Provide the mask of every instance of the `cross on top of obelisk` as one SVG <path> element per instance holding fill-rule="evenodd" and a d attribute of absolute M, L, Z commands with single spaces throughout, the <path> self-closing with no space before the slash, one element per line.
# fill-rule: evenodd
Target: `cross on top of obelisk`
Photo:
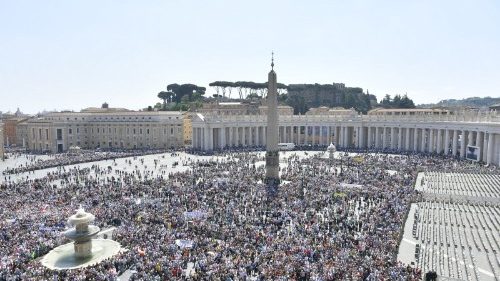
<path fill-rule="evenodd" d="M 274 53 L 272 50 L 272 61 L 271 66 L 273 71 L 274 63 Z"/>

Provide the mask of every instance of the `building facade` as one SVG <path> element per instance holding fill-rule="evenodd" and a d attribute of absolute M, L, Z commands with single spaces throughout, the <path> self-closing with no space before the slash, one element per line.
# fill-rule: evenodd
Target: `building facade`
<path fill-rule="evenodd" d="M 381 115 L 402 116 L 425 115 L 448 115 L 453 113 L 447 109 L 431 108 L 398 108 L 400 109 L 394 108 L 376 108 L 371 110 L 366 114 L 371 115 Z"/>
<path fill-rule="evenodd" d="M 184 146 L 183 129 L 184 112 L 146 112 L 106 110 L 100 109 L 96 111 L 86 110 L 78 113 L 68 112 L 50 113 L 38 118 L 34 118 L 18 125 L 18 143 L 22 143 L 26 149 L 31 151 L 64 152 L 71 147 L 76 146 L 86 149 L 106 148 L 133 149 L 159 149 L 178 148 Z"/>
<path fill-rule="evenodd" d="M 0 121 L 0 160 L 2 160 L 3 161 L 5 157 L 4 152 L 4 141 L 3 143 L 4 137 L 4 133 L 3 129 L 4 127 L 2 123 Z"/>
<path fill-rule="evenodd" d="M 287 115 L 279 117 L 279 142 L 300 145 L 327 145 L 332 141 L 337 147 L 344 148 L 373 149 L 391 149 L 403 152 L 417 152 L 434 153 L 465 157 L 467 146 L 478 146 L 480 151 L 480 160 L 489 164 L 500 165 L 500 115 L 495 112 L 481 113 L 474 112 L 450 115 L 437 114 L 421 115 L 358 115 L 354 116 L 344 115 Z M 193 134 L 193 148 L 208 151 L 240 146 L 266 146 L 266 115 L 209 115 L 197 114 L 192 120 Z"/>
<path fill-rule="evenodd" d="M 13 146 L 17 146 L 17 128 L 18 124 L 29 119 L 26 117 L 11 117 L 13 118 L 4 119 L 3 122 L 3 126 L 4 132 L 3 139 L 4 145 L 8 147 Z"/>

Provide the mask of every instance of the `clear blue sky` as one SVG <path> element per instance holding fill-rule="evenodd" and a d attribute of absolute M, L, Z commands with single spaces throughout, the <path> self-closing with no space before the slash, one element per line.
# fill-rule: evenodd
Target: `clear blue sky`
<path fill-rule="evenodd" d="M 361 1 L 255 1 L 149 1 L 96 1 L 0 0 L 0 111 L 14 111 L 19 106 L 23 112 L 34 113 L 44 110 L 79 109 L 107 102 L 112 106 L 139 109 L 158 102 L 157 93 L 172 83 L 193 83 L 208 87 L 208 83 L 217 80 L 266 81 L 269 68 L 271 50 L 275 50 L 278 81 L 284 83 L 323 83 L 342 82 L 349 86 L 359 86 L 380 98 L 385 94 L 407 94 L 418 103 L 436 102 L 442 99 L 476 96 L 500 97 L 500 0 L 387 1 L 383 0 Z"/>

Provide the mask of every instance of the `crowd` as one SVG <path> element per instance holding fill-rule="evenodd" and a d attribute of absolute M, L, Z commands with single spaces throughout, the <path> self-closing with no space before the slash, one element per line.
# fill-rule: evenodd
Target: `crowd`
<path fill-rule="evenodd" d="M 66 153 L 46 155 L 47 159 L 41 159 L 37 156 L 31 155 L 26 156 L 28 161 L 15 167 L 5 169 L 2 173 L 5 175 L 29 172 L 37 170 L 68 165 L 90 162 L 127 157 L 160 153 L 164 151 L 160 150 L 135 150 L 113 151 L 106 151 L 98 152 L 86 150 L 83 150 L 77 153 Z M 12 158 L 24 157 L 24 154 L 18 153 L 9 154 Z"/>
<path fill-rule="evenodd" d="M 227 153 L 224 159 L 201 160 L 194 156 L 180 157 L 180 164 L 192 168 L 184 172 L 171 172 L 162 162 L 165 156 L 160 156 L 153 162 L 156 169 L 148 168 L 141 157 L 125 160 L 125 168 L 111 163 L 107 166 L 95 165 L 89 168 L 59 169 L 41 178 L 5 182 L 0 185 L 0 280 L 117 280 L 117 276 L 128 269 L 134 271 L 131 280 L 166 280 L 186 278 L 193 280 L 420 280 L 422 276 L 420 269 L 397 263 L 396 257 L 404 223 L 411 202 L 418 200 L 419 194 L 413 187 L 418 169 L 465 169 L 484 169 L 475 164 L 425 156 L 396 156 L 380 154 L 344 157 L 331 163 L 326 159 L 311 156 L 303 159 L 293 155 L 286 160 L 288 165 L 282 169 L 282 185 L 272 194 L 262 183 L 264 172 L 261 155 L 247 153 Z M 54 271 L 43 267 L 38 259 L 54 247 L 69 242 L 60 234 L 66 227 L 65 220 L 81 205 L 96 217 L 96 223 L 101 229 L 116 225 L 114 239 L 128 250 L 96 266 L 70 271 Z M 186 212 L 204 214 L 199 216 L 186 216 Z M 178 241 L 186 241 L 188 246 L 179 245 Z M 41 168 L 34 162 L 31 168 Z"/>

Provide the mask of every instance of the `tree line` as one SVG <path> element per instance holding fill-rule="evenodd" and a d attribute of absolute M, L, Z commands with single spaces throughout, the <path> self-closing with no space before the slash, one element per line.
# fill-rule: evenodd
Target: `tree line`
<path fill-rule="evenodd" d="M 279 104 L 284 104 L 293 107 L 295 114 L 302 114 L 311 108 L 323 106 L 332 107 L 354 108 L 356 111 L 364 113 L 375 107 L 379 106 L 387 108 L 414 108 L 415 106 L 412 100 L 406 95 L 396 95 L 392 99 L 390 95 L 386 95 L 382 101 L 378 104 L 376 97 L 368 92 L 364 93 L 362 88 L 356 87 L 346 87 L 342 84 L 292 84 L 288 85 L 277 83 Z M 206 88 L 193 84 L 170 84 L 166 87 L 166 91 L 160 91 L 156 96 L 164 102 L 148 107 L 148 110 L 184 110 L 182 111 L 192 110 L 201 107 L 203 103 L 213 98 L 226 101 L 239 100 L 262 99 L 267 95 L 268 82 L 239 81 L 235 82 L 225 81 L 215 81 L 209 84 L 215 91 L 211 98 L 205 96 Z"/>
<path fill-rule="evenodd" d="M 402 96 L 400 95 L 395 95 L 393 99 L 391 96 L 387 94 L 380 102 L 380 106 L 384 108 L 414 108 L 416 107 L 414 103 L 406 94 Z"/>

